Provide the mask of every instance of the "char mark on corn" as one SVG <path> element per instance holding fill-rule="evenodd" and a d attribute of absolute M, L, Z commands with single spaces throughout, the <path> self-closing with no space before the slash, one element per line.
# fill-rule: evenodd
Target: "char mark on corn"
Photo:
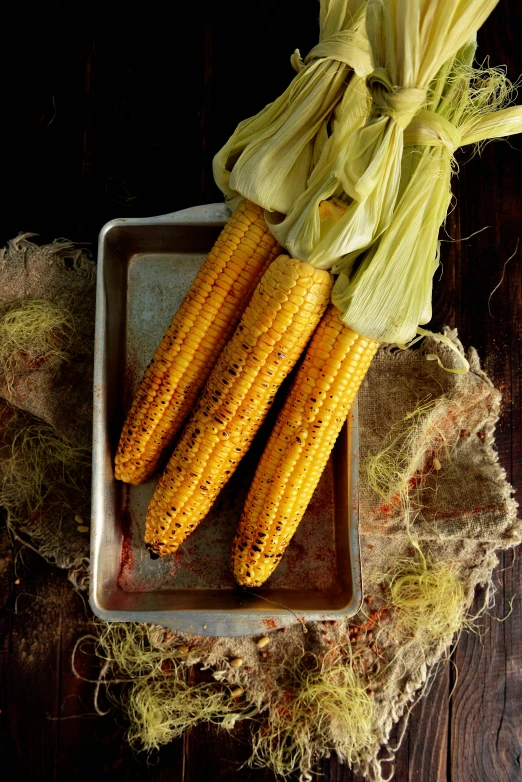
<path fill-rule="evenodd" d="M 281 383 L 295 364 L 327 305 L 332 285 L 331 274 L 281 254 L 270 266 L 262 278 L 232 338 L 226 346 L 205 387 L 194 412 L 186 426 L 149 505 L 146 527 L 146 541 L 160 555 L 174 552 L 207 513 L 221 489 L 232 475 L 262 422 Z"/>
<path fill-rule="evenodd" d="M 244 200 L 227 222 L 166 332 L 141 382 L 123 427 L 115 460 L 115 474 L 117 479 L 136 485 L 150 477 L 162 460 L 192 409 L 201 390 L 220 353 L 232 334 L 262 274 L 281 250 L 267 228 L 261 208 Z"/>
<path fill-rule="evenodd" d="M 342 323 L 340 311 L 331 304 L 313 336 L 301 365 L 263 453 L 249 491 L 233 545 L 232 566 L 236 581 L 242 586 L 257 587 L 264 583 L 277 566 L 308 505 L 361 383 L 377 349 L 378 343 L 360 336 Z"/>

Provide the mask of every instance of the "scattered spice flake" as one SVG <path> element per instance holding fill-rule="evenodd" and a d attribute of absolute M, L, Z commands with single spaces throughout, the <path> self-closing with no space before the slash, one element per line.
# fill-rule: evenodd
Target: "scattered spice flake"
<path fill-rule="evenodd" d="M 408 489 L 412 491 L 415 490 L 426 476 L 426 470 L 420 470 L 415 473 L 408 481 Z"/>
<path fill-rule="evenodd" d="M 31 360 L 27 363 L 28 368 L 37 368 L 41 366 L 50 358 L 51 354 L 47 354 L 39 357 L 37 357 Z M 21 353 L 26 359 L 30 358 L 29 354 L 25 353 Z"/>
<path fill-rule="evenodd" d="M 484 511 L 483 506 L 477 506 L 473 509 L 456 508 L 444 513 L 437 511 L 430 517 L 425 513 L 425 518 L 429 521 L 441 521 L 450 520 L 460 516 L 466 518 L 470 518 L 475 515 Z M 504 515 L 508 512 L 505 505 L 491 506 L 487 506 L 487 511 L 494 512 Z"/>

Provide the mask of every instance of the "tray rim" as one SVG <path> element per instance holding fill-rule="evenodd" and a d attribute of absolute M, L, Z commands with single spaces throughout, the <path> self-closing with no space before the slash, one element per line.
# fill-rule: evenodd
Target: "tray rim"
<path fill-rule="evenodd" d="M 93 426 L 91 552 L 91 573 L 89 601 L 94 614 L 105 621 L 148 622 L 180 631 L 218 637 L 255 635 L 266 632 L 273 622 L 273 629 L 292 625 L 301 622 L 350 617 L 357 613 L 363 602 L 362 571 L 360 557 L 358 470 L 358 411 L 356 399 L 349 416 L 351 433 L 349 484 L 350 509 L 349 514 L 350 571 L 353 588 L 352 598 L 345 607 L 325 611 L 288 609 L 283 606 L 260 610 L 236 609 L 227 611 L 222 609 L 145 610 L 106 609 L 99 595 L 98 575 L 99 553 L 103 535 L 104 493 L 98 489 L 103 486 L 106 470 L 106 408 L 103 390 L 105 379 L 105 345 L 107 296 L 105 291 L 104 266 L 104 248 L 107 236 L 112 230 L 126 226 L 131 227 L 200 224 L 222 226 L 231 212 L 224 203 L 210 203 L 156 216 L 141 218 L 117 218 L 106 223 L 99 233 L 96 299 L 93 398 Z"/>

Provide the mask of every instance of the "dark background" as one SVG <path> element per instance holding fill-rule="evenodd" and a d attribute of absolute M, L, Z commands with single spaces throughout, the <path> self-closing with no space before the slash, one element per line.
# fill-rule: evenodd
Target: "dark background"
<path fill-rule="evenodd" d="M 90 244 L 94 256 L 100 226 L 114 217 L 155 215 L 221 199 L 211 174 L 211 159 L 241 119 L 251 115 L 281 92 L 293 76 L 288 57 L 297 46 L 305 54 L 317 39 L 317 0 L 260 0 L 256 4 L 187 2 L 128 4 L 42 0 L 38 4 L 20 2 L 4 22 L 0 49 L 2 89 L 0 168 L 4 193 L 0 245 L 23 231 L 36 232 L 45 243 L 59 236 Z M 92 712 L 92 686 L 77 681 L 71 673 L 70 656 L 75 640 L 89 628 L 88 613 L 64 576 L 28 553 L 14 574 L 6 538 L 0 545 L 0 595 L 5 606 L 0 615 L 2 695 L 0 721 L 0 751 L 13 770 L 6 778 L 55 780 L 104 778 L 180 782 L 234 778 L 259 782 L 274 779 L 270 772 L 237 768 L 248 757 L 247 730 L 242 728 L 231 737 L 202 726 L 152 757 L 134 756 L 125 743 L 123 718 L 114 712 L 103 718 L 76 717 Z M 433 326 L 457 326 L 464 345 L 477 347 L 486 368 L 504 395 L 497 437 L 500 460 L 514 486 L 521 486 L 521 249 L 506 266 L 502 284 L 487 303 L 522 232 L 522 137 L 488 145 L 480 157 L 460 154 L 461 172 L 453 185 L 458 203 L 447 223 L 448 234 L 458 242 L 443 245 L 443 272 L 436 275 Z M 495 578 L 495 603 L 475 634 L 463 634 L 450 663 L 442 669 L 428 697 L 415 708 L 396 763 L 396 782 L 455 780 L 459 782 L 512 782 L 522 779 L 522 581 L 520 563 L 510 551 L 501 555 Z M 518 0 L 503 0 L 479 34 L 479 60 L 490 54 L 492 64 L 505 64 L 513 81 L 522 73 L 522 7 Z M 323 761 L 319 768 L 328 780 L 348 782 L 354 777 L 334 759 Z M 484 226 L 490 228 L 468 240 L 463 239 Z"/>

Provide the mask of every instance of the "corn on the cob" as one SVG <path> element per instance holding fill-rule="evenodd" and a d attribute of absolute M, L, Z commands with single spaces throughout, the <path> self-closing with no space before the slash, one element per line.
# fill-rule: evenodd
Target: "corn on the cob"
<path fill-rule="evenodd" d="M 136 485 L 144 481 L 151 475 L 192 409 L 197 397 L 221 351 L 233 332 L 263 272 L 281 250 L 268 231 L 261 208 L 244 200 L 227 222 L 165 334 L 140 384 L 123 428 L 115 461 L 115 474 L 118 479 Z"/>
<path fill-rule="evenodd" d="M 307 507 L 363 378 L 378 347 L 378 343 L 360 336 L 342 323 L 340 310 L 330 305 L 315 333 L 264 451 L 248 495 L 233 545 L 232 563 L 235 579 L 243 586 L 255 587 L 261 585 L 271 574 L 279 562 Z"/>
<path fill-rule="evenodd" d="M 155 492 L 148 509 L 145 540 L 151 550 L 161 555 L 174 552 L 207 513 L 220 490 L 231 476 L 262 422 L 281 383 L 298 359 L 327 305 L 332 284 L 331 274 L 281 254 L 270 266 L 262 278 L 232 338 L 225 348 L 206 385 L 193 414 L 186 426 Z"/>

